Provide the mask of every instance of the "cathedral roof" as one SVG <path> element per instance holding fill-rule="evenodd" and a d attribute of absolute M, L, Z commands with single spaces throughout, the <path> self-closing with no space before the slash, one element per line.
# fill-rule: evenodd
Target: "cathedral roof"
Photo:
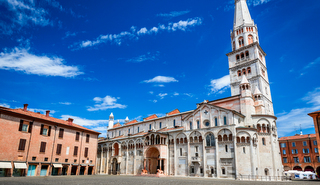
<path fill-rule="evenodd" d="M 133 120 L 129 122 L 125 123 L 125 125 L 134 124 L 132 123 L 136 123 L 139 122 L 135 119 L 136 120 Z"/>
<path fill-rule="evenodd" d="M 113 127 L 114 128 L 121 127 L 121 124 L 120 123 L 116 123 Z"/>
<path fill-rule="evenodd" d="M 154 119 L 159 117 L 155 114 L 152 115 L 146 118 L 144 118 L 144 121 Z"/>
<path fill-rule="evenodd" d="M 180 113 L 181 112 L 177 109 L 176 109 L 168 113 L 166 114 L 168 115 L 172 115 Z"/>

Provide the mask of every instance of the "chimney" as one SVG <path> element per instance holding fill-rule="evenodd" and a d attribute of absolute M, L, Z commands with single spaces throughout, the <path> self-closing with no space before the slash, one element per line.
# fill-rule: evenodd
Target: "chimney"
<path fill-rule="evenodd" d="M 22 110 L 27 111 L 28 104 L 24 104 L 24 109 Z"/>
<path fill-rule="evenodd" d="M 68 118 L 68 120 L 67 120 L 69 125 L 72 125 L 73 119 L 72 118 Z"/>
<path fill-rule="evenodd" d="M 50 110 L 47 110 L 46 113 L 46 117 L 49 117 Z"/>

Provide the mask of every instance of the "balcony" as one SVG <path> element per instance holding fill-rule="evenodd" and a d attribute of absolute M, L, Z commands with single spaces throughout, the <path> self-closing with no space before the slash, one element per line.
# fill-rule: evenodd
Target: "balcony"
<path fill-rule="evenodd" d="M 194 163 L 200 163 L 200 157 L 191 157 L 191 162 Z"/>

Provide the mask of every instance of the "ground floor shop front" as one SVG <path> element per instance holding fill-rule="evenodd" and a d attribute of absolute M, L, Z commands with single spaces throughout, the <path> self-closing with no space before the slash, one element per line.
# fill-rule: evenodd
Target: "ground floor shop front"
<path fill-rule="evenodd" d="M 29 163 L 23 162 L 1 161 L 0 162 L 0 177 L 8 177 L 37 176 L 44 176 L 77 175 L 90 175 L 94 174 L 94 165 L 80 164 L 72 164 L 50 163 L 43 163 L 37 162 Z"/>

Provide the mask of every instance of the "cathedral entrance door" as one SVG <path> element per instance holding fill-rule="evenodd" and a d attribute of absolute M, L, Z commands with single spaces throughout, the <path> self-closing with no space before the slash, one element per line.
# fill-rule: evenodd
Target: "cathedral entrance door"
<path fill-rule="evenodd" d="M 159 162 L 160 153 L 158 149 L 154 147 L 153 147 L 149 149 L 146 154 L 147 161 L 147 165 L 146 169 L 149 173 L 150 174 L 157 174 L 157 169 L 160 169 Z"/>
<path fill-rule="evenodd" d="M 116 158 L 114 158 L 112 164 L 112 173 L 113 175 L 117 175 L 118 167 L 118 163 Z"/>

